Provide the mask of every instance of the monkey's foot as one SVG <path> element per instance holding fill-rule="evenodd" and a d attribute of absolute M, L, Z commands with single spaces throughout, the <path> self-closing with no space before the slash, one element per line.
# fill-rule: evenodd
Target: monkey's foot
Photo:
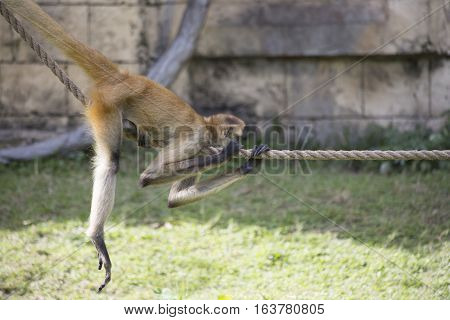
<path fill-rule="evenodd" d="M 99 261 L 98 264 L 98 270 L 101 270 L 103 266 L 105 270 L 105 278 L 103 282 L 99 287 L 97 291 L 99 294 L 111 280 L 111 263 L 107 249 L 104 240 L 103 235 L 92 238 L 92 241 L 95 246 L 96 247 Z"/>
<path fill-rule="evenodd" d="M 106 271 L 105 278 L 103 282 L 99 287 L 97 293 L 100 293 L 101 292 L 103 288 L 105 288 L 108 283 L 110 282 L 111 278 L 111 272 L 109 268 L 109 272 L 107 269 Z M 106 270 L 106 265 L 105 268 Z"/>
<path fill-rule="evenodd" d="M 271 149 L 265 144 L 260 144 L 262 145 L 255 146 L 252 151 L 252 152 L 248 161 L 241 166 L 241 171 L 243 174 L 247 174 L 251 172 L 256 166 L 260 165 L 261 161 L 261 159 L 254 159 L 259 156 L 263 153 L 268 151 Z"/>
<path fill-rule="evenodd" d="M 99 294 L 105 286 L 110 282 L 111 278 L 111 263 L 109 259 L 110 258 L 106 259 L 105 258 L 100 252 L 99 255 L 99 261 L 98 270 L 102 270 L 102 266 L 104 266 L 105 272 L 105 278 L 103 282 L 99 287 L 97 291 Z"/>

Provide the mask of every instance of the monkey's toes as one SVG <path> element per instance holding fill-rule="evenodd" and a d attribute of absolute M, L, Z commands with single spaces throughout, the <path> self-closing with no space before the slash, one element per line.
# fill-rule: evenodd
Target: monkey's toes
<path fill-rule="evenodd" d="M 111 273 L 109 273 L 107 272 L 105 276 L 104 282 L 102 283 L 98 289 L 97 293 L 100 293 L 106 286 L 110 281 L 111 279 Z"/>
<path fill-rule="evenodd" d="M 104 262 L 105 272 L 105 278 L 103 282 L 99 287 L 97 292 L 100 293 L 106 286 L 111 280 L 111 265 L 108 263 Z"/>
<path fill-rule="evenodd" d="M 106 257 L 99 253 L 98 255 L 99 259 L 98 270 L 101 270 L 103 266 L 104 267 L 105 273 L 105 278 L 103 282 L 98 288 L 97 293 L 100 293 L 110 281 L 111 279 L 111 269 L 112 265 L 110 260 L 108 256 Z"/>

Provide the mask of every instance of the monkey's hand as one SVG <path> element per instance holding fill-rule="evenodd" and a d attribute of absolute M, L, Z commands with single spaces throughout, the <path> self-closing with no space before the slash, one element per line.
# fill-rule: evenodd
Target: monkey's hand
<path fill-rule="evenodd" d="M 242 148 L 241 144 L 233 140 L 231 140 L 226 147 L 222 149 L 221 154 L 224 159 L 229 160 L 234 156 L 238 154 L 239 154 L 240 149 Z"/>
<path fill-rule="evenodd" d="M 255 146 L 252 151 L 251 155 L 247 162 L 242 165 L 240 169 L 242 173 L 242 174 L 246 174 L 250 173 L 253 169 L 261 165 L 262 159 L 257 159 L 255 158 L 261 155 L 261 154 L 270 150 L 270 148 L 265 144 L 260 144 L 262 145 Z"/>

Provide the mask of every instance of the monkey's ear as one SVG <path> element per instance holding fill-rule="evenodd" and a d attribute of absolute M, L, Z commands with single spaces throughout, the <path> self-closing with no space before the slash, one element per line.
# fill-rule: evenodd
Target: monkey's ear
<path fill-rule="evenodd" d="M 239 127 L 243 127 L 245 126 L 245 122 L 239 118 L 233 115 L 227 114 L 223 114 L 224 118 L 224 123 L 230 125 L 234 125 Z"/>
<path fill-rule="evenodd" d="M 239 118 L 233 115 L 229 114 L 216 114 L 209 117 L 205 117 L 205 121 L 208 123 L 215 125 L 223 125 L 230 126 L 245 127 L 245 122 Z"/>

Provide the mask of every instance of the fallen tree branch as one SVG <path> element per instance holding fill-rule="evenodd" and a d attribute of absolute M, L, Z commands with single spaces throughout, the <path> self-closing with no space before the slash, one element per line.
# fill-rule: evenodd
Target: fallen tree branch
<path fill-rule="evenodd" d="M 183 66 L 190 58 L 193 55 L 200 32 L 204 23 L 209 6 L 210 0 L 189 0 L 177 35 L 175 39 L 171 45 L 150 69 L 148 75 L 151 79 L 165 86 L 169 86 L 173 82 Z M 87 148 L 92 144 L 93 140 L 88 125 L 82 125 L 82 126 L 53 138 L 41 141 L 28 145 L 8 148 L 0 150 L 0 162 L 5 163 L 10 161 L 27 160 L 43 157 L 58 153 L 62 153 Z M 9 23 L 16 19 L 10 16 Z M 27 34 L 22 28 L 22 35 Z M 29 45 L 33 42 L 26 41 Z"/>
<path fill-rule="evenodd" d="M 14 147 L 0 150 L 0 162 L 5 163 L 10 161 L 25 160 L 30 160 L 46 156 L 57 153 L 62 153 L 85 148 L 92 144 L 92 138 L 90 132 L 86 126 L 82 126 L 70 132 L 61 134 L 56 137 L 34 143 L 30 145 Z"/>

